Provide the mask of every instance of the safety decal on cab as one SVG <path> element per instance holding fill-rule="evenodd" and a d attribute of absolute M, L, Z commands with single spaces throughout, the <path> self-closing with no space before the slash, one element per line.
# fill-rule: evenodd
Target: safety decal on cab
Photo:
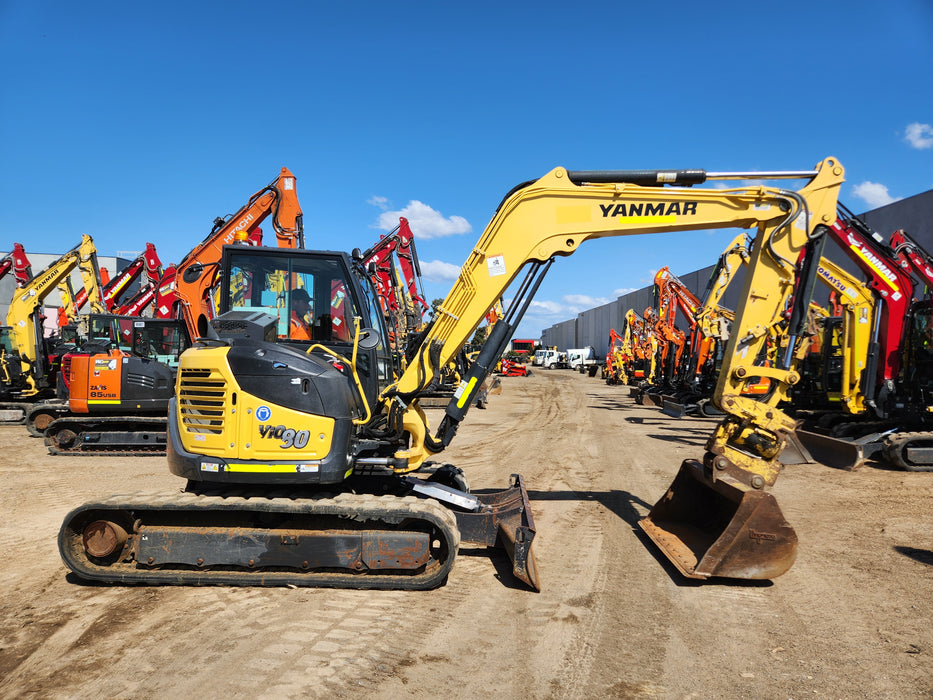
<path fill-rule="evenodd" d="M 256 408 L 256 418 L 260 421 L 264 422 L 269 420 L 271 416 L 271 411 L 268 406 L 263 405 Z"/>

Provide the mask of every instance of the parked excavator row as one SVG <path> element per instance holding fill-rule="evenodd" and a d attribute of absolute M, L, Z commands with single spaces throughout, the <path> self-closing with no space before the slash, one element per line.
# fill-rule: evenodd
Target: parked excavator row
<path fill-rule="evenodd" d="M 916 471 L 933 471 L 933 428 L 928 417 L 933 407 L 933 349 L 927 350 L 923 335 L 933 313 L 933 305 L 921 291 L 933 289 L 933 258 L 901 230 L 894 232 L 889 243 L 840 205 L 837 219 L 826 235 L 866 275 L 864 282 L 824 255 L 819 258 L 813 283 L 822 283 L 829 295 L 832 312 L 810 303 L 811 329 L 791 346 L 783 328 L 777 327 L 769 345 L 785 354 L 794 354 L 802 377 L 789 393 L 785 409 L 801 422 L 793 437 L 794 455 L 785 455 L 784 464 L 817 460 L 829 466 L 852 470 L 871 458 L 901 469 Z M 676 402 L 681 396 L 663 397 L 664 413 L 682 416 L 692 405 Z M 657 405 L 650 392 L 640 386 L 640 394 L 650 397 L 643 402 Z M 700 355 L 692 351 L 688 356 L 695 363 Z M 747 251 L 735 260 L 748 261 Z M 693 406 L 704 400 L 698 392 Z"/>
<path fill-rule="evenodd" d="M 610 348 L 619 347 L 612 360 L 607 358 L 607 369 L 604 378 L 608 384 L 628 384 L 633 385 L 632 391 L 639 391 L 642 386 L 653 383 L 656 369 L 657 342 L 652 326 L 631 308 L 625 314 L 622 337 L 610 330 Z"/>
<path fill-rule="evenodd" d="M 28 410 L 37 401 L 54 396 L 61 355 L 74 347 L 58 338 L 46 339 L 43 332 L 43 302 L 76 268 L 80 271 L 92 310 L 102 313 L 100 274 L 94 244 L 90 236 L 84 235 L 80 244 L 63 255 L 43 271 L 15 290 L 7 315 L 7 325 L 0 329 L 0 346 L 0 419 L 7 423 L 23 423 Z"/>
<path fill-rule="evenodd" d="M 869 458 L 882 459 L 893 466 L 910 471 L 933 471 L 933 426 L 929 417 L 933 408 L 933 349 L 927 328 L 933 323 L 933 302 L 928 295 L 933 285 L 932 258 L 903 231 L 895 231 L 888 242 L 842 207 L 829 235 L 862 271 L 868 282 L 856 284 L 844 271 L 827 269 L 820 274 L 841 289 L 844 313 L 839 320 L 823 320 L 822 350 L 810 393 L 802 392 L 797 402 L 804 429 L 798 432 L 804 445 L 822 462 L 827 452 L 847 455 L 833 465 L 853 470 Z M 813 387 L 819 390 L 815 399 Z"/>
<path fill-rule="evenodd" d="M 724 228 L 758 229 L 713 399 L 726 413 L 710 437 L 704 457 L 684 461 L 671 487 L 639 525 L 687 577 L 774 578 L 794 562 L 798 539 L 769 491 L 781 471 L 780 454 L 796 423 L 777 407 L 800 377 L 787 356 L 768 366 L 756 365 L 770 328 L 789 323 L 784 311 L 793 309 L 789 338 L 802 334 L 808 302 L 797 277 L 815 274 L 814 265 L 799 267 L 795 262 L 822 239 L 833 222 L 844 168 L 830 157 L 811 171 L 756 173 L 709 173 L 702 171 L 570 171 L 560 168 L 515 188 L 502 201 L 403 370 L 396 369 L 376 292 L 359 259 L 336 252 L 225 247 L 219 316 L 210 321 L 210 336 L 182 354 L 169 422 L 169 469 L 189 482 L 185 494 L 112 496 L 80 505 L 65 518 L 58 539 L 63 560 L 80 578 L 120 583 L 333 586 L 361 588 L 430 588 L 444 583 L 460 544 L 503 546 L 511 558 L 515 576 L 533 588 L 540 587 L 532 546 L 536 534 L 523 479 L 515 474 L 509 488 L 499 493 L 471 493 L 461 470 L 434 461 L 455 436 L 484 378 L 490 373 L 552 263 L 593 238 Z M 419 402 L 520 272 L 519 288 L 433 430 Z M 281 279 L 287 292 L 308 290 L 315 323 L 332 321 L 335 290 L 342 291 L 342 318 L 353 330 L 349 340 L 326 333 L 307 341 L 281 337 L 282 319 L 273 300 Z M 695 187 L 707 181 L 803 179 L 801 190 L 754 185 L 723 189 Z M 768 377 L 770 394 L 753 398 L 742 394 L 749 377 Z"/>
<path fill-rule="evenodd" d="M 217 307 L 214 297 L 224 245 L 238 243 L 242 245 L 261 244 L 261 223 L 271 214 L 278 243 L 288 248 L 303 245 L 302 213 L 296 197 L 295 176 L 284 167 L 276 180 L 257 192 L 234 215 L 216 219 L 210 234 L 171 269 L 172 280 L 153 281 L 159 265 L 154 248 L 148 245 L 138 270 L 147 269 L 149 294 L 159 287 L 157 307 L 175 315 L 171 318 L 110 317 L 99 319 L 100 327 L 109 329 L 110 335 L 64 357 L 64 376 L 59 399 L 32 406 L 26 424 L 32 434 L 44 436 L 52 454 L 110 455 L 161 454 L 165 453 L 168 401 L 174 395 L 176 366 L 180 355 L 196 337 L 204 336 Z M 273 302 L 279 315 L 290 313 L 283 296 Z M 239 294 L 249 294 L 248 289 L 238 289 Z"/>

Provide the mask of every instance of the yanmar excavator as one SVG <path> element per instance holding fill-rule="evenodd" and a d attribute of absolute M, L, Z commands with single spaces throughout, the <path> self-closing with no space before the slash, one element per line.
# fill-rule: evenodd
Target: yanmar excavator
<path fill-rule="evenodd" d="M 29 408 L 36 402 L 54 395 L 61 351 L 51 347 L 51 341 L 44 338 L 42 318 L 43 303 L 49 294 L 77 268 L 81 273 L 85 288 L 89 290 L 89 303 L 95 312 L 104 312 L 100 294 L 100 276 L 95 249 L 91 236 L 83 235 L 82 242 L 14 292 L 7 316 L 7 326 L 0 328 L 2 351 L 0 355 L 0 408 L 3 422 L 22 423 Z"/>
<path fill-rule="evenodd" d="M 179 357 L 193 339 L 206 332 L 208 322 L 215 314 L 216 302 L 213 296 L 218 279 L 224 244 L 262 243 L 259 225 L 271 214 L 278 244 L 293 248 L 303 243 L 302 213 L 297 198 L 294 175 L 283 167 L 277 179 L 250 197 L 247 203 L 235 215 L 216 219 L 209 235 L 174 268 L 174 288 L 163 295 L 162 303 L 176 305 L 167 301 L 168 293 L 177 296 L 180 319 L 134 319 L 124 340 L 115 338 L 105 347 L 92 347 L 66 357 L 68 402 L 48 402 L 31 410 L 26 423 L 31 433 L 43 435 L 52 454 L 160 455 L 165 451 L 168 402 L 174 393 L 174 379 Z"/>
<path fill-rule="evenodd" d="M 927 329 L 933 325 L 933 300 L 916 298 L 914 275 L 927 290 L 933 286 L 933 262 L 925 251 L 899 230 L 892 235 L 890 244 L 842 207 L 829 235 L 868 278 L 863 285 L 848 281 L 842 284 L 860 291 L 860 303 L 844 298 L 847 314 L 838 321 L 838 328 L 828 325 L 820 387 L 826 391 L 832 406 L 813 406 L 812 398 L 804 394 L 803 430 L 797 431 L 803 445 L 820 461 L 845 469 L 856 469 L 866 458 L 880 458 L 901 469 L 913 471 L 933 471 L 933 429 L 929 418 L 933 404 L 933 354 Z M 843 271 L 828 275 L 834 279 L 846 279 Z"/>
<path fill-rule="evenodd" d="M 562 168 L 512 189 L 500 205 L 400 376 L 395 380 L 383 318 L 367 275 L 348 255 L 334 252 L 227 247 L 224 258 L 221 309 L 228 309 L 233 279 L 250 280 L 250 295 L 211 322 L 213 335 L 182 355 L 171 413 L 168 457 L 170 472 L 189 481 L 185 494 L 113 496 L 81 505 L 66 516 L 58 538 L 63 561 L 81 578 L 124 583 L 324 586 L 423 589 L 444 583 L 460 544 L 501 545 L 511 555 L 515 576 L 536 589 L 539 585 L 532 549 L 535 530 L 522 478 L 514 474 L 511 488 L 495 494 L 471 494 L 460 470 L 431 462 L 453 439 L 478 389 L 501 354 L 551 264 L 594 238 L 736 227 L 758 231 L 715 395 L 726 414 L 709 440 L 704 460 L 686 459 L 669 490 L 640 525 L 683 574 L 692 577 L 772 578 L 785 572 L 794 562 L 798 540 L 769 490 L 781 471 L 780 452 L 795 423 L 776 407 L 799 377 L 788 360 L 765 368 L 753 365 L 772 325 L 782 323 L 799 272 L 795 261 L 831 226 L 844 168 L 830 157 L 808 172 L 712 173 L 701 171 L 569 171 Z M 418 401 L 520 272 L 519 289 L 433 431 Z M 311 341 L 279 341 L 285 322 L 269 293 L 272 278 L 311 292 L 314 321 Z M 692 187 L 708 180 L 793 179 L 807 182 L 799 191 L 762 185 L 723 189 Z M 761 375 L 771 379 L 772 394 L 755 400 L 741 395 L 747 378 Z M 354 330 L 351 341 L 334 340 L 333 319 L 337 311 Z M 344 292 L 340 309 L 334 308 L 335 289 Z"/>

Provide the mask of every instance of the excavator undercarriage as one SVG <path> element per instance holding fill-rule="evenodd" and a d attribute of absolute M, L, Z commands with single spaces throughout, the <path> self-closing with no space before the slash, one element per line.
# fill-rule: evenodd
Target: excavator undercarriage
<path fill-rule="evenodd" d="M 187 491 L 176 495 L 139 494 L 86 503 L 69 514 L 59 535 L 59 551 L 66 564 L 84 579 L 115 583 L 263 586 L 282 585 L 415 590 L 434 588 L 444 583 L 460 546 L 503 546 L 511 557 L 515 577 L 536 590 L 539 586 L 531 545 L 535 531 L 524 485 L 519 475 L 513 475 L 508 490 L 470 495 L 437 482 L 410 477 L 394 482 L 399 495 L 345 492 L 334 494 L 306 489 L 220 488 L 189 483 Z M 452 507 L 415 495 L 418 491 L 441 495 L 460 504 Z"/>

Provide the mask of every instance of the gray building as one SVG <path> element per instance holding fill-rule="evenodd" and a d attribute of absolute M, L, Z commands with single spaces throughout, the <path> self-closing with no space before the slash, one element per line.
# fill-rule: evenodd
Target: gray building
<path fill-rule="evenodd" d="M 631 308 L 640 314 L 654 302 L 654 285 L 624 295 L 609 303 L 580 313 L 574 318 L 563 321 L 544 330 L 540 340 L 544 346 L 555 346 L 559 349 L 593 346 L 600 357 L 608 352 L 610 327 L 621 333 L 625 312 Z M 925 192 L 861 214 L 859 218 L 887 239 L 895 229 L 902 229 L 914 240 L 928 251 L 933 252 L 933 189 Z M 696 296 L 702 296 L 715 265 L 714 261 L 709 267 L 683 274 L 675 274 Z M 862 273 L 831 240 L 824 249 L 824 255 L 861 279 Z M 727 290 L 722 303 L 729 308 L 736 308 L 744 275 L 740 272 Z M 820 301 L 822 293 L 818 290 L 816 298 Z"/>

